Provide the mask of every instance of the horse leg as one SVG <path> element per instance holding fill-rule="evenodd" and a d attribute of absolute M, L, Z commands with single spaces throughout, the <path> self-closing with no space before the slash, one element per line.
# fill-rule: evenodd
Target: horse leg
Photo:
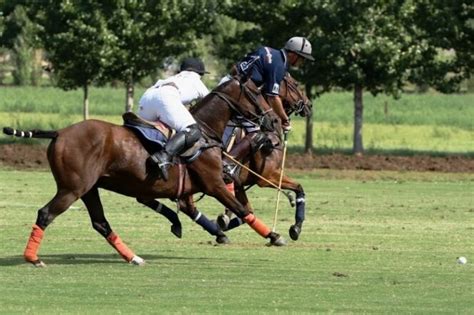
<path fill-rule="evenodd" d="M 303 187 L 297 182 L 288 176 L 284 175 L 282 179 L 281 189 L 290 190 L 296 193 L 296 198 L 295 223 L 289 229 L 289 234 L 292 240 L 298 240 L 300 234 L 301 234 L 303 222 L 305 218 L 305 195 Z M 272 174 L 270 178 L 271 181 L 278 185 L 280 173 L 277 171 Z M 267 183 L 262 181 L 257 184 L 261 187 L 272 187 Z"/>
<path fill-rule="evenodd" d="M 226 207 L 231 210 L 232 210 L 235 215 L 240 218 L 262 237 L 270 239 L 270 244 L 277 246 L 281 246 L 286 245 L 286 241 L 277 233 L 273 231 L 251 212 L 242 205 L 225 187 L 225 185 L 219 185 L 215 184 L 212 191 L 208 194 L 214 197 Z M 243 187 L 242 190 L 245 194 Z"/>
<path fill-rule="evenodd" d="M 289 230 L 289 234 L 292 239 L 296 241 L 298 239 L 302 229 L 303 222 L 305 218 L 305 194 L 303 189 L 301 185 L 298 184 L 298 190 L 295 190 L 296 196 L 296 203 L 295 220 L 295 224 L 291 226 Z"/>
<path fill-rule="evenodd" d="M 182 226 L 178 216 L 176 213 L 164 204 L 158 201 L 153 199 L 149 200 L 140 198 L 135 199 L 140 203 L 146 206 L 165 217 L 172 223 L 171 227 L 171 231 L 176 237 L 181 238 L 182 236 Z"/>
<path fill-rule="evenodd" d="M 259 150 L 268 142 L 268 139 L 263 132 L 256 132 L 254 131 L 249 133 L 235 145 L 229 153 L 229 155 L 233 156 L 235 160 L 241 161 L 244 165 L 250 156 Z M 242 224 L 242 220 L 238 217 L 231 220 L 232 212 L 230 209 L 226 208 L 224 212 L 217 217 L 217 221 L 220 227 L 224 230 L 232 229 Z M 223 160 L 225 173 L 229 173 L 229 177 L 233 179 L 239 174 L 234 174 L 237 168 L 226 156 Z M 234 188 L 234 182 L 230 182 L 232 183 L 226 184 L 226 188 L 235 195 Z"/>
<path fill-rule="evenodd" d="M 243 187 L 239 185 L 235 186 L 233 191 L 237 199 L 245 208 L 245 209 L 251 213 L 253 213 L 253 210 L 251 206 L 245 191 L 244 187 Z M 226 231 L 231 230 L 238 227 L 244 223 L 245 223 L 242 219 L 238 217 L 234 217 L 234 218 L 228 220 L 226 227 Z M 226 213 L 225 214 L 221 214 L 220 217 L 227 216 L 227 210 Z M 227 209 L 226 208 L 229 212 L 231 211 Z"/>
<path fill-rule="evenodd" d="M 230 210 L 231 209 L 225 208 L 223 213 L 219 214 L 216 220 L 220 228 L 224 231 L 229 230 L 229 226 L 231 219 L 232 215 L 232 211 Z M 234 182 L 229 182 L 231 183 L 226 184 L 226 189 L 230 192 L 235 196 L 235 189 Z M 236 216 L 234 219 L 242 221 L 238 218 Z"/>
<path fill-rule="evenodd" d="M 78 199 L 75 194 L 70 191 L 63 190 L 59 190 L 50 202 L 40 209 L 38 211 L 36 222 L 34 224 L 24 252 L 24 257 L 26 261 L 31 263 L 37 267 L 42 267 L 46 266 L 38 257 L 39 248 L 44 235 L 44 231 L 51 222 L 59 215 L 68 209 L 70 205 Z"/>
<path fill-rule="evenodd" d="M 180 199 L 178 203 L 181 211 L 188 215 L 191 219 L 199 225 L 210 234 L 216 237 L 216 242 L 220 244 L 228 244 L 231 242 L 228 238 L 220 228 L 216 222 L 210 220 L 201 212 L 196 208 L 192 199 L 192 195 L 184 199 Z"/>
<path fill-rule="evenodd" d="M 105 238 L 112 247 L 129 263 L 137 265 L 144 265 L 145 261 L 140 257 L 134 254 L 122 241 L 118 234 L 114 233 L 105 217 L 102 204 L 101 203 L 97 187 L 94 187 L 81 197 L 87 209 L 94 229 Z"/>

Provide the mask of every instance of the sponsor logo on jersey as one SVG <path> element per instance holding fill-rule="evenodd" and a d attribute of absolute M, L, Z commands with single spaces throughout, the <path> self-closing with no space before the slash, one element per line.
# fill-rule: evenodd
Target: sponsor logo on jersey
<path fill-rule="evenodd" d="M 267 47 L 265 47 L 265 49 L 267 53 L 266 55 L 267 63 L 270 64 L 272 63 L 272 55 L 269 48 Z"/>
<path fill-rule="evenodd" d="M 251 58 L 250 60 L 241 62 L 239 66 L 242 72 L 246 73 L 247 70 L 252 67 L 255 62 L 259 59 L 259 56 L 251 56 Z"/>
<path fill-rule="evenodd" d="M 273 87 L 272 88 L 272 93 L 279 94 L 279 85 L 278 83 L 274 83 Z"/>

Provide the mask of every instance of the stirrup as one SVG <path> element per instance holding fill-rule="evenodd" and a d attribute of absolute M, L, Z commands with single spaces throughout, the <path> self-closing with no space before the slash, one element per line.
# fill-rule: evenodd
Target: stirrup
<path fill-rule="evenodd" d="M 223 172 L 231 177 L 233 177 L 236 171 L 238 166 L 234 164 L 230 163 L 229 164 L 225 164 L 223 167 Z"/>
<path fill-rule="evenodd" d="M 160 177 L 164 179 L 166 182 L 168 179 L 168 168 L 172 163 L 170 160 L 171 157 L 165 152 L 159 152 L 150 156 L 149 158 L 151 162 L 158 169 L 160 173 Z M 165 156 L 166 158 L 163 157 Z"/>

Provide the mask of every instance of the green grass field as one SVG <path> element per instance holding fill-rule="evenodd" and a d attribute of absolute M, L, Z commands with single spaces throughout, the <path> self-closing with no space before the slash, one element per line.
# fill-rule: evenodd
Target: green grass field
<path fill-rule="evenodd" d="M 437 93 L 417 94 L 404 94 L 401 99 L 396 100 L 384 95 L 373 96 L 365 92 L 364 97 L 364 117 L 363 136 L 365 149 L 369 152 L 397 152 L 405 154 L 411 152 L 431 154 L 443 153 L 458 154 L 473 154 L 474 140 L 474 94 L 465 94 L 445 95 Z M 56 88 L 11 87 L 0 89 L 0 126 L 10 126 L 26 129 L 58 129 L 82 120 L 82 91 L 78 90 L 66 92 Z M 322 94 L 322 97 L 314 100 L 314 146 L 316 150 L 329 151 L 350 151 L 352 147 L 353 127 L 353 104 L 351 92 Z M 124 89 L 92 88 L 90 94 L 90 117 L 121 124 L 121 114 L 124 109 Z M 291 150 L 301 150 L 304 145 L 305 123 L 303 118 L 293 118 L 293 130 L 290 134 L 289 143 Z M 135 91 L 135 104 L 143 92 L 140 88 Z M 2 137 L 0 143 L 12 142 L 14 139 Z"/>
<path fill-rule="evenodd" d="M 55 191 L 55 184 L 49 172 L 0 169 L 0 280 L 0 314 L 107 314 L 111 313 L 158 314 L 228 314 L 232 313 L 257 314 L 363 313 L 474 314 L 473 294 L 474 228 L 474 174 L 405 173 L 357 171 L 319 171 L 294 174 L 306 189 L 307 209 L 305 225 L 300 240 L 282 248 L 266 247 L 263 239 L 246 226 L 228 233 L 233 243 L 229 246 L 216 246 L 205 232 L 181 214 L 185 234 L 181 240 L 172 235 L 164 219 L 131 199 L 102 190 L 103 201 L 110 224 L 132 248 L 149 263 L 142 268 L 126 264 L 92 228 L 82 202 L 77 202 L 47 229 L 40 254 L 49 267 L 39 270 L 24 263 L 21 256 L 38 208 L 50 200 Z M 258 215 L 270 225 L 273 218 L 276 191 L 272 190 L 251 189 L 250 197 Z M 283 199 L 276 229 L 286 236 L 293 219 L 293 211 Z M 208 197 L 197 205 L 212 218 L 220 212 L 222 208 Z M 467 265 L 456 264 L 456 256 L 467 256 Z"/>

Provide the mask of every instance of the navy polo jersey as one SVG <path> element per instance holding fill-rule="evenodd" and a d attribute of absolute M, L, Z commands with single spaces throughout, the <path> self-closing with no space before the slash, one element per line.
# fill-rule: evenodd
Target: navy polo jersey
<path fill-rule="evenodd" d="M 258 87 L 262 86 L 263 92 L 267 94 L 278 95 L 281 81 L 282 81 L 288 69 L 287 58 L 286 54 L 283 50 L 279 50 L 268 47 L 260 47 L 259 49 L 247 55 L 244 59 L 237 63 L 237 68 L 240 74 L 251 78 Z"/>

